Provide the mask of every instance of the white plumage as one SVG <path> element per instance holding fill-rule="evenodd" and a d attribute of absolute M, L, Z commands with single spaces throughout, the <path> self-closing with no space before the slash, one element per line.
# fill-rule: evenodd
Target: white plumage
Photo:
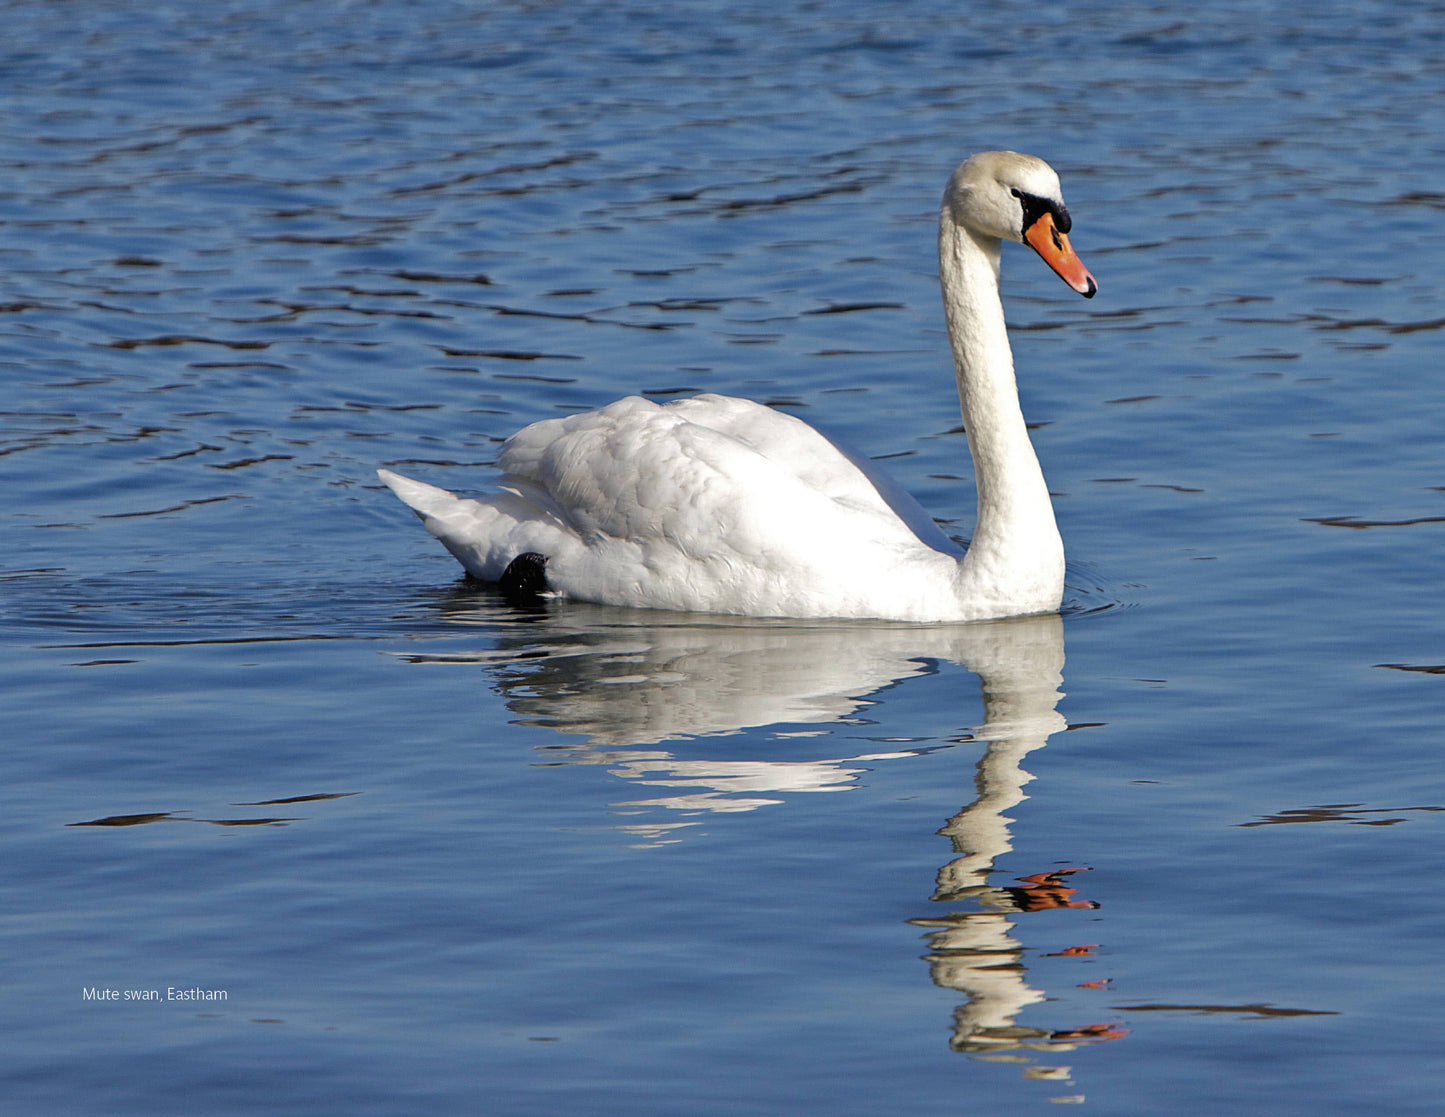
<path fill-rule="evenodd" d="M 1079 292 L 1092 296 L 1094 283 L 1067 245 L 1068 220 L 1052 169 L 1033 157 L 997 152 L 975 156 L 956 171 L 945 196 L 940 225 L 940 261 L 950 336 L 979 491 L 979 520 L 967 555 L 944 536 L 916 503 L 861 460 L 794 417 L 746 400 L 710 394 L 661 404 L 631 396 L 596 411 L 533 423 L 507 441 L 500 456 L 499 493 L 471 501 L 382 469 L 380 476 L 474 577 L 496 582 L 520 554 L 543 555 L 548 590 L 566 597 L 608 604 L 759 616 L 877 618 L 917 621 L 952 621 L 1056 610 L 1061 600 L 1063 559 L 1049 499 L 1019 408 L 996 282 L 1000 239 L 1026 239 Z"/>

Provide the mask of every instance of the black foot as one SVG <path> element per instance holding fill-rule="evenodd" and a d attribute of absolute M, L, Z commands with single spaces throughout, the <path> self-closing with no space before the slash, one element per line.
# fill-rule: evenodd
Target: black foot
<path fill-rule="evenodd" d="M 499 591 L 512 603 L 532 603 L 547 590 L 545 572 L 546 556 L 533 552 L 528 552 L 519 555 L 509 563 L 498 582 Z"/>

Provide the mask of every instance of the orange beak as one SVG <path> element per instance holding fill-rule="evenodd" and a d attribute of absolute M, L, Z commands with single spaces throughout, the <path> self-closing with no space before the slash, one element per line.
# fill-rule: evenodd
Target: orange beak
<path fill-rule="evenodd" d="M 1087 298 L 1092 298 L 1097 290 L 1097 283 L 1073 250 L 1066 235 L 1056 227 L 1052 213 L 1045 212 L 1032 223 L 1024 233 L 1024 241 L 1037 252 L 1053 271 L 1059 275 L 1073 290 Z"/>

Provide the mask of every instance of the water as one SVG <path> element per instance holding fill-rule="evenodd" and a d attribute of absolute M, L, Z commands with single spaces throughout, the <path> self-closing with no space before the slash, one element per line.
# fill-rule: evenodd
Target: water
<path fill-rule="evenodd" d="M 1439 368 L 1445 107 L 1439 5 L 1317 5 L 1296 14 L 1238 0 L 1204 10 L 1151 5 L 690 5 L 218 4 L 192 9 L 7 3 L 0 63 L 0 412 L 4 680 L 4 1095 L 24 1113 L 216 1113 L 872 1113 L 904 1107 L 1027 1113 L 1070 1102 L 1104 1113 L 1412 1114 L 1438 1112 L 1441 769 Z M 472 585 L 373 478 L 378 464 L 457 489 L 485 489 L 498 440 L 525 422 L 635 393 L 718 390 L 776 402 L 874 454 L 955 533 L 967 533 L 971 496 L 936 293 L 932 216 L 947 173 L 969 151 L 1006 146 L 1041 154 L 1059 169 L 1099 298 L 1081 302 L 1022 249 L 1005 255 L 1005 294 L 1023 391 L 1072 562 L 1067 616 L 961 628 L 753 623 L 562 605 L 520 614 Z M 170 989 L 224 990 L 225 1000 L 164 1000 Z"/>

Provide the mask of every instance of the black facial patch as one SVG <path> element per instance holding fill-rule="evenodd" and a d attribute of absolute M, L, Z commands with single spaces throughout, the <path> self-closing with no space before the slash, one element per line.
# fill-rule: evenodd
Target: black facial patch
<path fill-rule="evenodd" d="M 1071 228 L 1071 221 L 1066 207 L 1055 201 L 1022 191 L 1013 187 L 1010 192 L 1021 201 L 1023 212 L 1021 234 L 1026 232 L 1037 220 L 1046 214 L 1053 216 L 1055 226 L 1060 233 L 1067 234 Z"/>

